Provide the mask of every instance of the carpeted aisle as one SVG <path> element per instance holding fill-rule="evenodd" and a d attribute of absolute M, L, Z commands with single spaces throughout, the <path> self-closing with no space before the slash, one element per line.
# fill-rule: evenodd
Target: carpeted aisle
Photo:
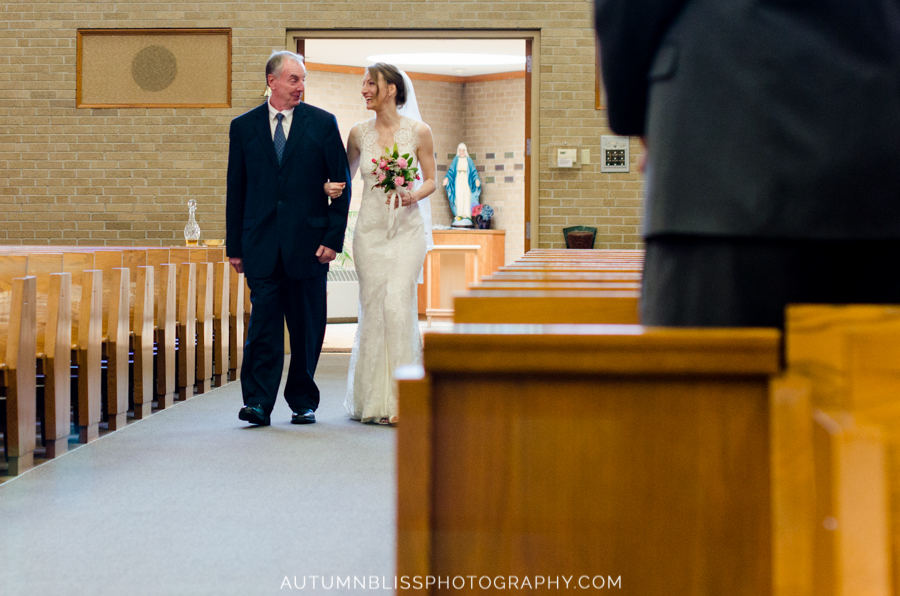
<path fill-rule="evenodd" d="M 342 408 L 349 354 L 324 354 L 316 377 L 323 394 L 315 425 L 290 425 L 290 410 L 280 396 L 270 428 L 251 428 L 236 417 L 241 404 L 240 385 L 235 382 L 136 423 L 0 485 L 0 594 L 11 596 L 32 594 L 103 595 L 264 595 L 300 591 L 281 587 L 284 579 L 311 575 L 331 577 L 366 576 L 393 577 L 395 540 L 394 429 L 359 424 L 348 419 Z M 320 593 L 307 582 L 306 593 Z M 333 588 L 329 593 L 354 593 Z"/>

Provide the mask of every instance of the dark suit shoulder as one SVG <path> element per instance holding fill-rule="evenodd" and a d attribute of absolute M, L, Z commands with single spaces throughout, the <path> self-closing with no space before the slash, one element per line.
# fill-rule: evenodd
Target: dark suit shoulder
<path fill-rule="evenodd" d="M 336 120 L 335 116 L 331 113 L 321 108 L 304 103 L 300 103 L 294 110 L 300 110 L 303 115 L 309 118 L 316 120 L 327 121 L 327 122 Z"/>
<path fill-rule="evenodd" d="M 263 112 L 267 116 L 268 109 L 266 101 L 264 103 L 234 118 L 232 122 L 236 124 L 244 124 L 259 116 L 259 112 Z"/>

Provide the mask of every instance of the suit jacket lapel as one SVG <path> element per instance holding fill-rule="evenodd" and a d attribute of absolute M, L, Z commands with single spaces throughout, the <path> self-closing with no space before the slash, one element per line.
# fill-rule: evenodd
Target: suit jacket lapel
<path fill-rule="evenodd" d="M 302 103 L 294 109 L 290 130 L 282 158 L 282 166 L 286 163 L 293 150 L 298 146 L 303 133 L 308 125 L 308 115 Z M 273 155 L 274 153 L 274 143 L 273 145 Z"/>
<path fill-rule="evenodd" d="M 279 166 L 277 157 L 275 152 L 269 120 L 268 103 L 267 102 L 257 109 L 255 128 L 264 151 L 272 163 L 276 168 Z"/>

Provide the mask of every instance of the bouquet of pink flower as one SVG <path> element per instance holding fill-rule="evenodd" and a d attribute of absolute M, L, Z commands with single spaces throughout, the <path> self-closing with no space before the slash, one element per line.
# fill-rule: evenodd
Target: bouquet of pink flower
<path fill-rule="evenodd" d="M 399 194 L 401 190 L 411 191 L 413 182 L 420 179 L 419 169 L 413 165 L 415 160 L 408 154 L 400 155 L 396 142 L 392 149 L 386 148 L 380 159 L 372 159 L 374 166 L 372 172 L 376 177 L 377 181 L 372 188 L 381 188 L 388 195 L 389 203 L 389 211 L 387 236 L 390 240 L 396 233 L 399 220 L 395 215 L 395 210 L 403 205 Z"/>
<path fill-rule="evenodd" d="M 395 143 L 392 149 L 386 148 L 380 159 L 372 159 L 374 166 L 372 172 L 376 177 L 378 181 L 372 188 L 382 188 L 386 194 L 390 195 L 400 189 L 411 190 L 411 182 L 420 179 L 418 168 L 413 166 L 415 160 L 411 158 L 409 154 L 399 155 L 398 147 Z"/>

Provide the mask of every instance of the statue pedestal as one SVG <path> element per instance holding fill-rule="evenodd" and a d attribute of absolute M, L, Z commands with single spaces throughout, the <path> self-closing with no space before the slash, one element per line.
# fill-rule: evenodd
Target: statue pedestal
<path fill-rule="evenodd" d="M 478 264 L 477 268 L 479 277 L 485 276 L 495 272 L 505 264 L 505 230 L 484 230 L 468 228 L 449 229 L 433 230 L 433 237 L 435 245 L 479 245 L 481 248 L 478 255 Z M 418 284 L 418 313 L 424 316 L 427 308 L 438 308 L 437 304 L 427 304 L 427 283 Z M 426 258 L 426 267 L 424 274 L 426 281 L 433 272 L 428 267 L 428 261 Z"/>

